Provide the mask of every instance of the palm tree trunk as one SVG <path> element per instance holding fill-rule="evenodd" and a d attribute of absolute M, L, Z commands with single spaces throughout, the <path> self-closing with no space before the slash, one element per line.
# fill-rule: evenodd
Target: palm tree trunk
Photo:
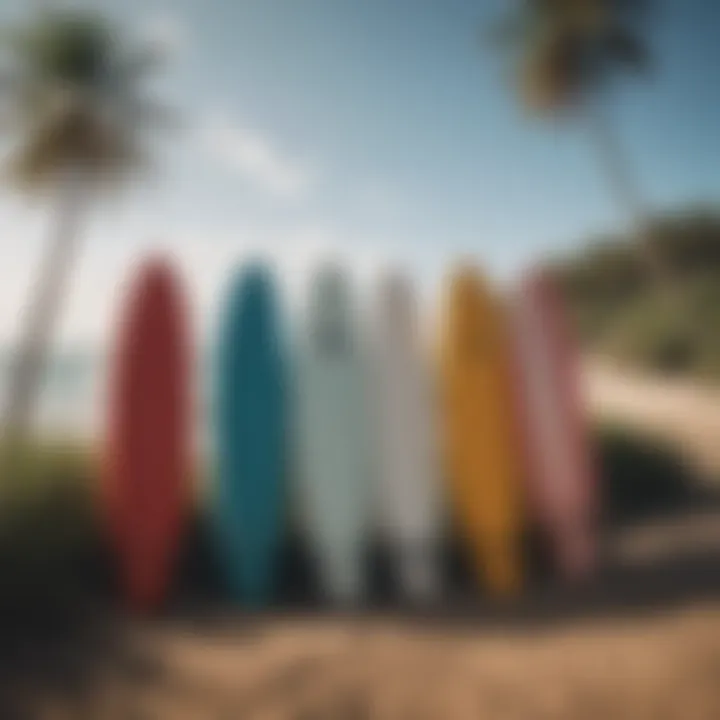
<path fill-rule="evenodd" d="M 648 209 L 633 177 L 626 157 L 607 119 L 596 104 L 586 112 L 586 119 L 612 194 L 619 207 L 623 208 L 630 219 L 635 231 L 640 258 L 651 280 L 665 297 L 674 295 L 674 280 L 669 268 L 657 247 L 653 247 Z"/>
<path fill-rule="evenodd" d="M 58 219 L 54 235 L 42 260 L 39 276 L 30 290 L 30 298 L 18 345 L 10 371 L 8 391 L 3 427 L 4 439 L 16 443 L 21 443 L 27 439 L 45 370 L 53 332 L 59 313 L 61 302 L 66 291 L 69 274 L 75 254 L 79 232 L 79 223 L 85 203 L 87 189 L 75 178 L 68 178 L 61 184 Z"/>

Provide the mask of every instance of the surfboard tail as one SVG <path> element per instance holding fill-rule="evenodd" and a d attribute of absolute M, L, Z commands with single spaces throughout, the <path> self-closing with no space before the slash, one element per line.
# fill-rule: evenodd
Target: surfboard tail
<path fill-rule="evenodd" d="M 224 583 L 227 591 L 234 601 L 247 607 L 257 609 L 271 602 L 275 596 L 278 559 L 279 551 L 273 545 L 249 547 L 239 534 L 231 531 L 228 527 L 223 527 L 224 533 L 219 528 L 215 539 L 224 577 Z"/>
<path fill-rule="evenodd" d="M 349 553 L 341 556 L 338 552 L 333 558 L 328 558 L 324 564 L 324 580 L 325 592 L 331 601 L 344 605 L 353 605 L 362 600 L 365 594 L 365 580 L 362 559 L 358 553 Z"/>
<path fill-rule="evenodd" d="M 594 573 L 597 563 L 597 547 L 591 530 L 587 526 L 577 528 L 569 528 L 562 532 L 558 532 L 556 538 L 558 563 L 561 574 L 568 580 L 577 582 L 586 580 Z"/>
<path fill-rule="evenodd" d="M 245 603 L 252 607 L 260 607 L 269 603 L 274 599 L 276 587 L 277 553 L 274 548 L 267 548 L 252 554 L 254 555 L 246 560 L 244 570 L 242 574 L 244 591 L 243 596 Z"/>
<path fill-rule="evenodd" d="M 505 535 L 490 536 L 488 535 L 477 540 L 479 546 L 475 554 L 478 559 L 478 570 L 489 593 L 495 597 L 504 598 L 514 597 L 520 594 L 523 584 L 523 575 L 522 558 L 519 538 Z"/>
<path fill-rule="evenodd" d="M 171 582 L 171 576 L 162 573 L 158 573 L 154 563 L 125 562 L 121 569 L 121 578 L 123 586 L 126 604 L 131 613 L 138 615 L 151 615 L 161 610 L 168 592 Z"/>
<path fill-rule="evenodd" d="M 404 595 L 411 600 L 425 603 L 433 600 L 439 595 L 440 585 L 439 560 L 437 550 L 423 546 L 412 545 L 398 549 L 397 565 L 399 569 L 399 580 Z"/>

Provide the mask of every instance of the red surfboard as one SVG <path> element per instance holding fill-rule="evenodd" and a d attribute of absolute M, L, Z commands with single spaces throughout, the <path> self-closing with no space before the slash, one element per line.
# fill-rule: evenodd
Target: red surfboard
<path fill-rule="evenodd" d="M 578 348 L 557 289 L 547 273 L 537 270 L 525 275 L 513 300 L 511 317 L 514 340 L 519 425 L 526 463 L 528 509 L 551 540 L 555 559 L 562 574 L 569 579 L 587 576 L 593 571 L 596 561 L 596 533 L 597 485 L 580 384 Z"/>
<path fill-rule="evenodd" d="M 118 558 L 120 583 L 128 606 L 136 612 L 150 612 L 162 604 L 168 593 L 180 544 L 189 496 L 188 487 L 191 465 L 190 434 L 190 357 L 188 323 L 181 284 L 170 264 L 162 259 L 150 259 L 141 266 L 131 288 L 120 324 L 110 377 L 109 417 L 104 480 L 104 497 L 113 545 Z"/>

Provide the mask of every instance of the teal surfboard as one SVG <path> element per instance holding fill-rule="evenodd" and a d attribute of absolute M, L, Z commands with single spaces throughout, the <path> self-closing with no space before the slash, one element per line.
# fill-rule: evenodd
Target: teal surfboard
<path fill-rule="evenodd" d="M 364 554 L 367 537 L 368 513 L 373 469 L 367 408 L 366 365 L 348 281 L 340 269 L 329 266 L 317 274 L 312 284 L 306 321 L 298 352 L 296 437 L 298 457 L 298 494 L 308 545 L 315 560 L 324 594 L 333 601 L 351 603 L 361 599 L 365 589 Z"/>
<path fill-rule="evenodd" d="M 215 407 L 216 463 L 216 482 L 213 499 L 213 523 L 220 562 L 228 587 L 236 600 L 251 605 L 265 605 L 272 599 L 276 581 L 279 551 L 283 533 L 286 465 L 286 396 L 283 349 L 274 281 L 268 269 L 260 265 L 254 265 L 235 276 L 226 299 L 218 346 Z"/>

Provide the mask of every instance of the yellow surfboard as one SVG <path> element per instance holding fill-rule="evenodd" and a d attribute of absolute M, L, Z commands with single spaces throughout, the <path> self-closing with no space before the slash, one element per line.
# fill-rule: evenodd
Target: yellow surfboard
<path fill-rule="evenodd" d="M 468 266 L 456 271 L 450 279 L 442 321 L 440 341 L 440 359 L 444 445 L 450 504 L 463 537 L 469 544 L 477 575 L 494 595 L 511 595 L 517 593 L 522 583 L 520 540 L 522 525 L 520 506 L 520 444 L 517 439 L 511 381 L 509 340 L 502 312 L 480 274 Z"/>

